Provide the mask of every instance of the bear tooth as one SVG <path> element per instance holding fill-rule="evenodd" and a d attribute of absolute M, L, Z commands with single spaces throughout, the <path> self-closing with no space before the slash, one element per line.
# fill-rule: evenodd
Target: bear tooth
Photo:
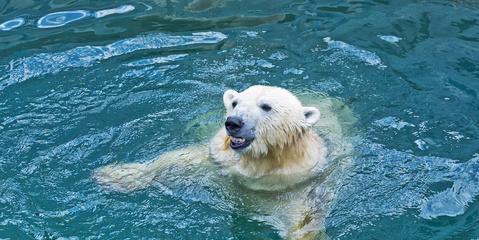
<path fill-rule="evenodd" d="M 232 137 L 231 140 L 235 143 L 244 143 L 245 141 L 245 139 L 244 138 L 240 138 Z"/>

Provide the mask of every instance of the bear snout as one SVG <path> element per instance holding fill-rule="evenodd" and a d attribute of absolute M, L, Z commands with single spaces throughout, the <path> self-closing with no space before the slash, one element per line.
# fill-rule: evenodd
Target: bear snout
<path fill-rule="evenodd" d="M 225 127 L 229 134 L 232 135 L 237 134 L 241 129 L 244 125 L 244 123 L 241 117 L 235 116 L 228 116 L 225 122 Z"/>

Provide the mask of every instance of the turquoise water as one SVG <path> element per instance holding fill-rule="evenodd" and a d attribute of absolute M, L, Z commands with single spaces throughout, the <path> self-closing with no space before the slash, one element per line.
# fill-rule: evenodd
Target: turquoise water
<path fill-rule="evenodd" d="M 91 179 L 93 170 L 111 163 L 147 161 L 166 151 L 208 140 L 199 125 L 219 123 L 222 119 L 222 92 L 229 88 L 241 90 L 255 84 L 267 84 L 285 87 L 295 92 L 320 92 L 339 99 L 351 109 L 357 119 L 353 127 L 354 149 L 351 165 L 341 176 L 341 185 L 335 187 L 337 195 L 326 219 L 326 233 L 333 239 L 479 239 L 479 4 L 475 1 L 245 1 L 168 1 L 154 0 L 132 1 L 25 1 L 3 0 L 0 4 L 0 159 L 0 238 L 15 239 L 50 239 L 59 238 L 84 239 L 230 239 L 279 238 L 278 230 L 266 222 L 252 216 L 251 209 L 239 208 L 229 194 L 211 190 L 216 188 L 189 178 L 181 179 L 173 186 L 160 185 L 129 194 L 106 192 Z"/>

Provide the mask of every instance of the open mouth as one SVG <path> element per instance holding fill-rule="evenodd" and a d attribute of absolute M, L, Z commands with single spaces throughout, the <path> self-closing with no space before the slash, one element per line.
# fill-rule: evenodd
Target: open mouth
<path fill-rule="evenodd" d="M 230 147 L 233 149 L 243 149 L 247 147 L 251 144 L 252 140 L 253 139 L 249 140 L 241 137 L 236 137 L 230 136 Z"/>

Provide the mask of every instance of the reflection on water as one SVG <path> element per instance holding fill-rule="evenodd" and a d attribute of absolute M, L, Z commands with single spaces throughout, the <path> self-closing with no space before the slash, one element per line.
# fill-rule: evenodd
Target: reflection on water
<path fill-rule="evenodd" d="M 9 20 L 0 24 L 0 30 L 3 31 L 8 31 L 21 26 L 25 23 L 25 19 L 23 18 L 14 18 L 16 19 Z"/>
<path fill-rule="evenodd" d="M 101 18 L 114 14 L 122 14 L 130 12 L 136 8 L 132 5 L 123 5 L 118 7 L 114 8 L 95 11 L 79 10 L 62 11 L 50 13 L 38 19 L 36 26 L 39 28 L 54 28 L 61 27 L 65 25 L 88 17 Z M 25 24 L 25 20 L 22 16 L 21 17 L 6 21 L 0 24 L 0 31 L 9 31 L 13 29 L 17 28 Z"/>
<path fill-rule="evenodd" d="M 186 36 L 172 36 L 161 34 L 154 34 L 142 36 L 130 39 L 126 39 L 103 46 L 89 46 L 79 47 L 63 52 L 47 54 L 43 53 L 38 55 L 16 60 L 12 60 L 9 64 L 9 72 L 0 78 L 0 90 L 12 84 L 20 82 L 36 77 L 47 74 L 57 73 L 67 68 L 82 67 L 87 67 L 101 60 L 142 50 L 160 49 L 192 45 L 205 44 L 217 44 L 227 38 L 224 34 L 217 32 L 201 32 Z"/>
<path fill-rule="evenodd" d="M 114 8 L 102 10 L 97 11 L 93 13 L 94 17 L 99 18 L 114 14 L 122 14 L 130 12 L 134 10 L 136 8 L 132 5 L 125 5 Z"/>
<path fill-rule="evenodd" d="M 374 1 L 331 2 L 263 1 L 177 1 L 147 0 L 132 3 L 87 1 L 7 1 L 0 2 L 0 152 L 0 237 L 16 239 L 47 238 L 122 238 L 126 237 L 165 239 L 280 239 L 279 234 L 271 219 L 245 207 L 246 203 L 255 201 L 256 195 L 246 190 L 230 191 L 215 181 L 202 181 L 213 173 L 199 171 L 191 176 L 206 176 L 200 179 L 184 176 L 168 175 L 168 182 L 157 182 L 154 187 L 130 194 L 107 194 L 90 179 L 93 170 L 111 163 L 142 162 L 168 151 L 208 140 L 213 128 L 219 127 L 223 119 L 222 92 L 228 88 L 241 90 L 255 84 L 268 84 L 285 87 L 300 95 L 319 94 L 338 100 L 353 113 L 355 120 L 346 133 L 352 135 L 353 151 L 348 169 L 336 168 L 332 178 L 319 178 L 311 193 L 321 197 L 331 189 L 337 196 L 326 204 L 318 203 L 318 209 L 327 206 L 326 232 L 332 239 L 423 239 L 440 238 L 479 239 L 479 174 L 479 117 L 479 64 L 478 5 L 473 1 L 382 2 Z M 333 112 L 341 115 L 340 104 Z"/>
<path fill-rule="evenodd" d="M 81 10 L 78 10 L 74 11 L 56 12 L 44 16 L 39 19 L 37 23 L 37 27 L 40 28 L 53 28 L 63 26 L 71 22 L 75 21 L 80 20 L 90 15 L 91 14 L 87 11 Z"/>

